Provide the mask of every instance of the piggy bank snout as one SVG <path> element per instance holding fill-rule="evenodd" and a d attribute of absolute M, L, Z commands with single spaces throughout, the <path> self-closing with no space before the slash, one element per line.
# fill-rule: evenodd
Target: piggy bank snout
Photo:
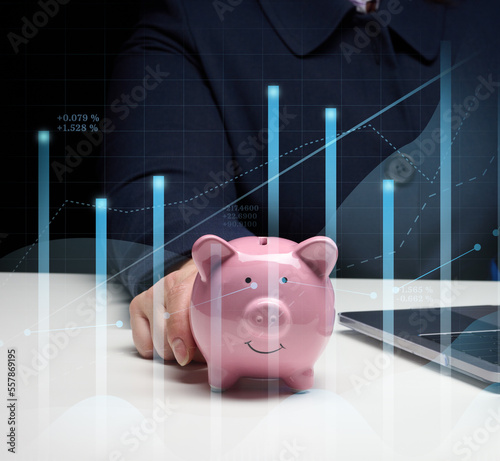
<path fill-rule="evenodd" d="M 263 298 L 255 301 L 249 305 L 245 311 L 244 318 L 252 333 L 258 336 L 282 335 L 291 323 L 291 317 L 288 309 L 285 304 L 278 300 L 267 298 Z"/>

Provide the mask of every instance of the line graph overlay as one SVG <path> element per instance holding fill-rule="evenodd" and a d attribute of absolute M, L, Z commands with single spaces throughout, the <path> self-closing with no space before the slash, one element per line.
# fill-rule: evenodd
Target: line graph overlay
<path fill-rule="evenodd" d="M 333 140 L 322 145 L 311 153 L 291 165 L 278 174 L 268 179 L 261 184 L 252 189 L 200 221 L 171 239 L 162 246 L 164 247 L 195 229 L 233 205 L 239 202 L 263 187 L 278 176 L 286 173 L 314 156 L 330 145 L 337 142 L 392 108 L 417 93 L 464 64 L 477 55 L 477 53 L 460 61 L 450 68 L 434 77 L 392 103 L 338 136 Z M 135 261 L 114 274 L 107 279 L 108 282 L 114 279 L 127 270 L 154 254 L 158 250 L 154 250 L 139 258 Z M 52 315 L 67 307 L 95 290 L 91 289 L 54 311 Z"/>

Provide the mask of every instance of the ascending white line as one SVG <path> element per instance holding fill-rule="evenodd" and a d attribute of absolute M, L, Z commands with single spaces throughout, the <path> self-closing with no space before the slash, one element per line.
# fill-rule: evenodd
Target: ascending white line
<path fill-rule="evenodd" d="M 31 335 L 33 333 L 47 332 L 58 331 L 63 331 L 79 329 L 104 327 L 115 326 L 119 328 L 123 327 L 123 322 L 121 321 L 117 321 L 116 323 L 99 325 L 73 327 L 56 329 L 42 330 L 34 330 L 26 329 L 23 333 L 27 336 Z"/>
<path fill-rule="evenodd" d="M 479 333 L 492 332 L 500 332 L 500 329 L 495 329 L 491 330 L 476 330 L 466 331 L 446 332 L 426 333 L 420 334 L 417 336 L 425 336 L 442 335 L 463 334 Z"/>
<path fill-rule="evenodd" d="M 398 293 L 399 290 L 416 281 L 417 281 L 442 267 L 447 265 L 464 256 L 472 252 L 473 251 L 480 251 L 481 247 L 481 245 L 479 244 L 475 244 L 473 248 L 462 254 L 450 260 L 431 270 L 411 281 L 410 281 L 403 285 L 399 287 L 394 287 L 394 293 Z"/>

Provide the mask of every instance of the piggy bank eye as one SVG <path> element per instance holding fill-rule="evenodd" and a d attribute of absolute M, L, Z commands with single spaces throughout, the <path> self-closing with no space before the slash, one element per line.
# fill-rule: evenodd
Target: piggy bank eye
<path fill-rule="evenodd" d="M 280 283 L 284 284 L 287 283 L 288 279 L 286 277 L 282 277 L 280 280 Z"/>
<path fill-rule="evenodd" d="M 245 280 L 246 283 L 251 283 L 251 281 L 252 281 L 250 277 L 247 277 Z"/>

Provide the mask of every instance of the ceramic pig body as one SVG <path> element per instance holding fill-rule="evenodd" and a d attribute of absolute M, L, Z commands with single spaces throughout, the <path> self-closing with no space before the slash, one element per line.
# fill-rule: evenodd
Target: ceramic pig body
<path fill-rule="evenodd" d="M 213 390 L 223 390 L 231 386 L 241 377 L 266 378 L 282 378 L 290 388 L 303 390 L 313 387 L 313 365 L 325 347 L 333 329 L 335 312 L 334 305 L 334 293 L 329 277 L 337 259 L 337 248 L 334 242 L 326 237 L 314 237 L 299 244 L 286 239 L 271 237 L 244 237 L 228 242 L 214 235 L 206 235 L 197 240 L 193 246 L 192 255 L 199 272 L 193 287 L 190 316 L 191 328 L 198 347 L 207 361 L 209 376 L 209 383 Z"/>

